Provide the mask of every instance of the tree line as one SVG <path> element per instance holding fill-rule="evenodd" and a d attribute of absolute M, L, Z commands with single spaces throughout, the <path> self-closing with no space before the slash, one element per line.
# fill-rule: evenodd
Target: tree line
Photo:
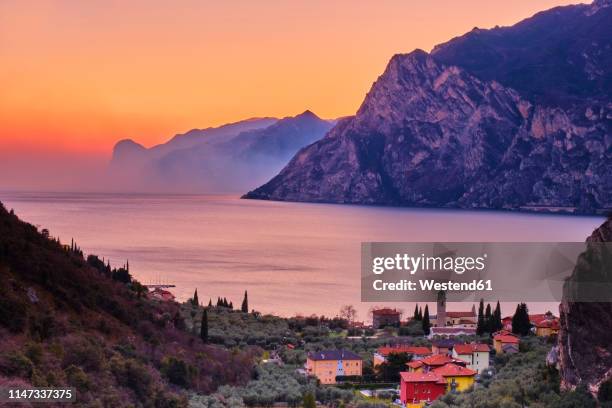
<path fill-rule="evenodd" d="M 201 320 L 200 337 L 204 343 L 208 343 L 209 339 L 208 330 L 208 309 L 213 307 L 212 299 L 210 299 L 207 307 L 204 306 Z M 233 303 L 228 301 L 225 297 L 218 297 L 216 305 L 217 308 L 227 308 L 233 310 Z M 248 313 L 249 306 L 248 299 L 248 292 L 245 290 L 243 299 L 241 307 L 241 312 Z M 192 298 L 187 301 L 195 307 L 200 307 L 198 292 L 196 287 L 194 294 Z"/>
<path fill-rule="evenodd" d="M 419 307 L 418 303 L 416 303 L 413 318 L 414 321 L 420 321 L 423 331 L 426 336 L 430 334 L 431 330 L 430 314 L 429 313 L 428 305 L 426 305 L 424 310 Z"/>
<path fill-rule="evenodd" d="M 494 311 L 492 311 L 491 305 L 488 303 L 485 310 L 483 298 L 481 299 L 479 305 L 477 320 L 477 328 L 476 330 L 478 335 L 483 335 L 484 333 L 488 333 L 492 334 L 502 329 L 503 327 L 500 304 L 498 300 L 496 307 Z"/>

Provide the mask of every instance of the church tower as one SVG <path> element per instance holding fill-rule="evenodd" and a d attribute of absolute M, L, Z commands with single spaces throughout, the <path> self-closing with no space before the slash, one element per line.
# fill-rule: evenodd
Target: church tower
<path fill-rule="evenodd" d="M 446 296 L 444 291 L 439 291 L 437 301 L 437 308 L 436 327 L 446 327 Z"/>

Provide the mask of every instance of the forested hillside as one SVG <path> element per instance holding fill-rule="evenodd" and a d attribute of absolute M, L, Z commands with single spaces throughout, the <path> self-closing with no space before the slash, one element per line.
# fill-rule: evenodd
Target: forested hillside
<path fill-rule="evenodd" d="M 55 387 L 68 386 L 76 387 L 79 406 L 140 406 L 173 407 L 187 406 L 187 390 L 208 393 L 223 384 L 243 384 L 251 378 L 256 348 L 245 348 L 238 353 L 221 347 L 203 344 L 200 338 L 183 330 L 183 322 L 176 302 L 160 303 L 146 299 L 145 289 L 131 277 L 127 267 L 114 269 L 95 256 L 85 258 L 76 244 L 64 245 L 45 230 L 40 231 L 35 227 L 22 221 L 0 203 L 0 386 L 11 384 Z"/>

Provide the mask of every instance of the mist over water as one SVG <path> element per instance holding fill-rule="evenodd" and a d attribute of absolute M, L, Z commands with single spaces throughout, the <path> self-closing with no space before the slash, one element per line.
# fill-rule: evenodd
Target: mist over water
<path fill-rule="evenodd" d="M 132 194 L 0 193 L 0 200 L 26 221 L 50 230 L 51 234 L 68 243 L 73 237 L 86 254 L 93 253 L 110 260 L 116 267 L 129 260 L 131 273 L 143 283 L 168 282 L 177 286 L 173 291 L 181 301 L 191 296 L 196 287 L 202 302 L 222 296 L 240 305 L 244 290 L 248 290 L 251 307 L 263 312 L 292 315 L 297 313 L 335 315 L 343 304 L 354 304 L 359 313 L 358 320 L 368 320 L 367 312 L 374 304 L 360 302 L 360 245 L 362 241 L 505 241 L 510 242 L 583 241 L 604 219 L 600 217 L 564 216 L 482 211 L 437 210 L 257 201 L 223 195 L 154 195 Z M 557 304 L 529 304 L 533 312 L 557 311 Z M 411 316 L 414 305 L 409 303 L 387 304 L 398 307 Z M 513 313 L 514 304 L 502 305 L 504 315 Z M 450 304 L 449 309 L 466 310 L 471 306 Z"/>

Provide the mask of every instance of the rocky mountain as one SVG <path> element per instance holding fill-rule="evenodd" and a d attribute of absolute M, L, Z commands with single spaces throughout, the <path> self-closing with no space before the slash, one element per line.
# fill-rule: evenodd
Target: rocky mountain
<path fill-rule="evenodd" d="M 300 201 L 391 205 L 473 208 L 515 209 L 593 213 L 612 207 L 612 173 L 609 165 L 612 154 L 612 103 L 610 93 L 602 92 L 597 84 L 606 84 L 611 71 L 606 62 L 612 53 L 608 38 L 598 44 L 587 29 L 577 33 L 585 37 L 573 42 L 589 48 L 588 55 L 598 56 L 582 67 L 583 79 L 588 80 L 587 66 L 603 73 L 594 76 L 591 95 L 578 85 L 587 95 L 572 91 L 573 73 L 567 72 L 564 80 L 567 86 L 560 97 L 530 88 L 527 83 L 517 89 L 512 86 L 512 62 L 521 63 L 526 48 L 532 55 L 568 48 L 563 35 L 544 36 L 536 46 L 529 48 L 528 43 L 556 21 L 552 16 L 558 15 L 580 21 L 581 28 L 594 23 L 597 40 L 605 28 L 601 20 L 612 22 L 608 1 L 589 5 L 552 9 L 507 29 L 479 30 L 440 46 L 431 55 L 421 50 L 394 56 L 383 73 L 373 85 L 355 116 L 342 120 L 321 140 L 301 150 L 279 174 L 261 187 L 246 194 L 246 198 Z M 500 55 L 498 64 L 508 69 L 487 69 L 487 55 L 495 52 Z M 468 50 L 489 50 L 484 54 L 462 52 L 461 47 Z M 525 64 L 523 75 L 532 67 L 535 76 L 540 68 Z M 551 61 L 551 68 L 566 74 Z M 571 103 L 575 99 L 580 100 L 580 105 Z"/>
<path fill-rule="evenodd" d="M 612 379 L 612 316 L 612 302 L 574 302 L 566 291 L 564 298 L 560 306 L 560 332 L 558 337 L 559 365 L 563 389 L 573 389 L 580 384 L 585 384 L 593 394 L 596 394 L 601 384 L 606 381 Z M 594 272 L 591 267 L 603 260 L 603 265 L 610 265 L 612 261 L 612 255 L 609 248 L 594 245 L 589 247 L 583 257 L 582 261 L 578 263 L 571 279 L 577 279 L 581 274 Z M 587 240 L 588 243 L 612 242 L 612 218 L 608 218 Z M 610 283 L 611 279 L 609 274 L 605 281 Z M 611 273 L 608 268 L 607 273 Z"/>
<path fill-rule="evenodd" d="M 475 29 L 462 36 L 435 47 L 432 53 L 436 60 L 447 65 L 457 65 L 483 80 L 494 80 L 514 89 L 536 103 L 567 108 L 577 105 L 583 109 L 593 103 L 608 104 L 612 93 L 612 2 L 608 0 L 597 0 L 591 5 L 582 4 L 555 8 L 535 15 L 510 27 L 499 27 L 489 30 Z"/>
<path fill-rule="evenodd" d="M 299 115 L 280 119 L 269 118 L 255 119 L 230 124 L 217 128 L 195 130 L 176 136 L 167 143 L 147 149 L 130 140 L 119 141 L 114 149 L 111 170 L 117 178 L 130 179 L 130 189 L 141 187 L 148 190 L 165 191 L 225 192 L 240 191 L 260 184 L 278 172 L 299 149 L 321 138 L 332 126 L 333 122 L 322 120 L 309 110 Z"/>

